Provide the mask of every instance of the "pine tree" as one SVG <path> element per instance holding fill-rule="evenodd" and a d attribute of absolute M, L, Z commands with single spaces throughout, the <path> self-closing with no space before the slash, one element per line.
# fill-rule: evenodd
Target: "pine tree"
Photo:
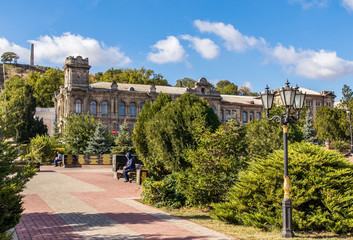
<path fill-rule="evenodd" d="M 29 163 L 25 166 L 19 169 L 15 167 L 14 159 L 16 159 L 18 155 L 18 150 L 11 146 L 6 141 L 0 141 L 0 239 L 6 239 L 7 235 L 6 231 L 16 226 L 19 222 L 21 215 L 23 211 L 22 204 L 22 200 L 23 196 L 21 194 L 22 190 L 24 189 L 26 184 L 35 174 L 36 170 L 33 165 L 33 163 Z"/>
<path fill-rule="evenodd" d="M 316 137 L 316 131 L 314 128 L 313 121 L 310 110 L 307 111 L 303 132 L 305 142 L 316 143 L 318 142 L 318 139 Z"/>
<path fill-rule="evenodd" d="M 110 139 L 109 134 L 105 126 L 104 126 L 100 123 L 99 123 L 96 128 L 94 134 L 88 142 L 88 145 L 85 151 L 85 154 L 105 154 L 110 152 L 111 144 L 112 143 Z"/>
<path fill-rule="evenodd" d="M 120 153 L 124 154 L 128 152 L 133 153 L 131 152 L 135 152 L 135 151 L 132 140 L 131 135 L 129 131 L 129 127 L 127 123 L 125 121 L 120 131 L 117 138 L 115 138 L 115 144 L 116 146 L 112 148 L 112 153 Z"/>

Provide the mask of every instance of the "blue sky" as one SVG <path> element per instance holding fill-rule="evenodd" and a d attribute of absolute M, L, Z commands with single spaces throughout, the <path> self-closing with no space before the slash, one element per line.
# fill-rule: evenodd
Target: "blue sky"
<path fill-rule="evenodd" d="M 163 75 L 173 86 L 177 79 L 188 77 L 195 79 L 205 77 L 214 84 L 221 80 L 228 80 L 240 86 L 249 86 L 253 92 L 261 92 L 268 83 L 271 89 L 283 86 L 287 78 L 292 84 L 317 91 L 332 90 L 337 96 L 336 100 L 341 98 L 341 90 L 344 84 L 351 85 L 353 77 L 353 0 L 221 0 L 217 1 L 203 0 L 67 0 L 55 1 L 33 0 L 1 1 L 0 28 L 0 54 L 7 51 L 14 51 L 20 56 L 19 63 L 29 63 L 30 44 L 35 43 L 35 64 L 62 68 L 66 56 L 78 56 L 89 57 L 92 73 L 103 72 L 110 68 L 138 68 L 145 67 Z"/>

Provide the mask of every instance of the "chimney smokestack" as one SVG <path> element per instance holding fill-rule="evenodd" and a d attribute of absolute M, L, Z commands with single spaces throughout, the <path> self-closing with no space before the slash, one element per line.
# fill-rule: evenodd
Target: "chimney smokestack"
<path fill-rule="evenodd" d="M 34 45 L 32 42 L 31 47 L 31 52 L 30 61 L 30 65 L 33 66 L 34 64 Z"/>

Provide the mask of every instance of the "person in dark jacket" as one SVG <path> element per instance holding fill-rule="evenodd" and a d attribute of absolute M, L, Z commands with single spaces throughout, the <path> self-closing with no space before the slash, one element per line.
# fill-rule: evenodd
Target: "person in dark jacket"
<path fill-rule="evenodd" d="M 123 173 L 125 180 L 125 182 L 128 182 L 129 180 L 128 172 L 132 172 L 136 170 L 135 167 L 135 161 L 131 154 L 130 153 L 129 151 L 125 156 L 128 158 L 126 159 L 128 159 L 126 164 L 123 169 Z"/>

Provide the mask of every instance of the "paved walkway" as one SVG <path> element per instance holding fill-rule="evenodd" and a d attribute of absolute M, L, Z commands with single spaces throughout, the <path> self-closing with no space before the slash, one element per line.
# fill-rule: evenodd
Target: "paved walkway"
<path fill-rule="evenodd" d="M 227 240 L 232 238 L 208 229 L 193 223 L 173 216 L 151 207 L 146 206 L 134 200 L 140 197 L 142 190 L 140 186 L 134 183 L 125 183 L 121 180 L 114 179 L 112 169 L 74 169 L 56 168 L 49 166 L 41 166 L 41 171 L 28 183 L 27 188 L 24 192 L 24 211 L 20 222 L 15 229 L 19 240 L 82 239 L 153 239 L 184 240 L 204 239 Z"/>

